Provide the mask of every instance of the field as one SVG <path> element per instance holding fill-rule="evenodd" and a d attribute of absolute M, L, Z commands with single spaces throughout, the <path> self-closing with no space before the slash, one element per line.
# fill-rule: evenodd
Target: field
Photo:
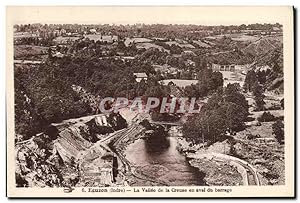
<path fill-rule="evenodd" d="M 177 86 L 182 88 L 194 84 L 194 85 L 198 83 L 198 80 L 189 80 L 173 79 L 167 79 L 165 80 L 161 80 L 160 82 L 165 85 L 167 85 L 171 82 L 172 82 Z"/>
<path fill-rule="evenodd" d="M 260 38 L 256 36 L 242 35 L 237 35 L 239 36 L 232 37 L 231 36 L 232 40 L 239 41 L 248 41 L 253 42 L 259 39 Z"/>
<path fill-rule="evenodd" d="M 193 45 L 186 43 L 182 44 L 177 42 L 178 41 L 169 41 L 171 42 L 167 42 L 165 43 L 171 46 L 173 44 L 178 46 L 182 48 L 194 49 L 195 47 Z"/>
<path fill-rule="evenodd" d="M 125 46 L 129 46 L 130 43 L 141 43 L 152 42 L 152 40 L 151 39 L 143 38 L 126 38 L 125 43 L 124 41 Z"/>
<path fill-rule="evenodd" d="M 237 41 L 246 41 L 253 42 L 259 40 L 259 37 L 255 36 L 253 36 L 242 34 L 226 34 L 224 35 L 217 35 L 206 37 L 206 39 L 211 39 L 215 40 L 216 39 L 220 39 L 224 37 L 230 37 L 232 40 Z"/>
<path fill-rule="evenodd" d="M 94 42 L 99 41 L 111 43 L 118 40 L 118 36 L 103 35 L 95 34 L 88 34 L 90 35 L 86 35 L 85 37 L 91 40 L 92 40 L 96 41 Z"/>
<path fill-rule="evenodd" d="M 39 46 L 29 45 L 15 45 L 14 48 L 14 58 L 17 59 L 23 59 L 25 56 L 28 60 L 28 57 L 40 55 L 46 55 L 47 53 L 48 47 Z"/>
<path fill-rule="evenodd" d="M 199 41 L 194 40 L 193 42 L 199 46 L 205 48 L 210 48 L 211 46 L 207 43 L 206 43 Z"/>
<path fill-rule="evenodd" d="M 65 44 L 69 41 L 73 42 L 74 41 L 80 39 L 80 37 L 66 37 L 60 36 L 56 38 L 53 40 L 53 41 L 58 44 Z"/>
<path fill-rule="evenodd" d="M 169 53 L 170 51 L 158 45 L 150 43 L 139 43 L 135 45 L 137 46 L 136 47 L 139 49 L 143 49 L 143 48 L 147 49 L 154 48 L 161 50 L 159 51 L 164 51 Z"/>

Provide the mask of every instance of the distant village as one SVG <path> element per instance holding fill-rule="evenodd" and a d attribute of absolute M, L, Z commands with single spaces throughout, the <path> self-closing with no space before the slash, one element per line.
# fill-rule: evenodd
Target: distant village
<path fill-rule="evenodd" d="M 63 58 L 66 54 L 67 47 L 77 41 L 87 40 L 102 44 L 104 48 L 101 49 L 101 55 L 100 59 L 110 58 L 119 59 L 126 63 L 137 59 L 135 55 L 127 55 L 121 51 L 117 51 L 112 54 L 111 52 L 121 43 L 128 47 L 134 45 L 137 50 L 157 49 L 161 52 L 165 52 L 173 58 L 183 59 L 184 66 L 187 68 L 194 68 L 197 63 L 191 58 L 199 56 L 199 49 L 206 50 L 204 55 L 216 55 L 228 52 L 229 54 L 235 49 L 221 52 L 215 51 L 217 46 L 214 41 L 218 39 L 229 38 L 233 41 L 240 42 L 253 42 L 258 41 L 262 38 L 273 37 L 278 37 L 282 36 L 282 28 L 279 24 L 271 25 L 268 24 L 260 27 L 260 29 L 254 29 L 250 26 L 243 25 L 230 27 L 218 26 L 209 26 L 197 27 L 197 31 L 189 31 L 187 36 L 183 39 L 168 37 L 155 37 L 148 33 L 144 34 L 138 28 L 144 26 L 137 24 L 133 26 L 122 26 L 117 29 L 107 29 L 107 25 L 97 28 L 91 26 L 57 25 L 47 25 L 34 24 L 30 25 L 20 25 L 14 27 L 14 45 L 27 43 L 25 41 L 32 41 L 29 43 L 43 46 L 43 42 L 46 38 L 50 40 L 49 48 L 40 50 L 40 55 L 48 55 L 50 50 L 52 56 L 58 58 Z M 245 75 L 248 68 L 251 64 L 244 61 L 234 63 L 229 61 L 212 59 L 205 61 L 207 68 L 217 71 L 226 72 L 239 72 Z M 152 67 L 164 77 L 178 79 L 178 75 L 184 70 L 169 63 L 159 64 L 152 62 Z M 15 59 L 14 64 L 30 64 L 34 66 L 43 62 L 43 60 L 29 60 Z M 137 81 L 148 78 L 145 72 L 140 73 L 136 72 Z M 125 36 L 131 33 L 124 34 L 124 29 L 134 30 L 135 27 L 137 31 L 133 32 L 134 36 Z M 191 75 L 190 79 L 196 79 L 197 75 L 194 71 Z M 270 67 L 264 66 L 265 69 L 270 69 Z M 179 52 L 174 50 L 179 48 Z"/>

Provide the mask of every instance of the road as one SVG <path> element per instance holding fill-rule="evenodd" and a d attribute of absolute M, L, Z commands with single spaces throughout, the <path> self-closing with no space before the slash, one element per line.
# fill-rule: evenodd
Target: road
<path fill-rule="evenodd" d="M 245 174 L 241 173 L 240 173 L 243 178 L 243 184 L 246 185 L 255 185 L 259 186 L 260 184 L 260 182 L 256 169 L 251 165 L 247 162 L 238 158 L 231 156 L 223 154 L 217 153 L 211 152 L 213 153 L 201 154 L 192 154 L 188 156 L 191 158 L 199 159 L 203 158 L 207 158 L 211 160 L 213 160 L 213 158 L 218 158 L 218 160 L 226 162 L 232 162 L 236 165 L 238 165 L 243 168 L 246 173 Z"/>

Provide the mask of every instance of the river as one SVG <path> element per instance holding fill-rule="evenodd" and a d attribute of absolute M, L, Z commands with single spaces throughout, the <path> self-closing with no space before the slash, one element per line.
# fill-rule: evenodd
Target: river
<path fill-rule="evenodd" d="M 125 153 L 126 158 L 133 164 L 138 167 L 141 171 L 154 179 L 162 181 L 168 183 L 168 185 L 177 186 L 205 185 L 203 179 L 205 174 L 201 172 L 195 168 L 191 167 L 185 157 L 181 154 L 180 154 L 176 148 L 177 144 L 177 138 L 173 137 L 168 137 L 161 140 L 149 140 L 139 139 L 137 140 L 126 148 Z"/>

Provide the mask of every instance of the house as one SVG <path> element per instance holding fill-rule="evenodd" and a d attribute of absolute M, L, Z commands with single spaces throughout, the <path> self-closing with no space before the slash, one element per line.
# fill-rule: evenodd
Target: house
<path fill-rule="evenodd" d="M 97 30 L 95 29 L 90 29 L 89 32 L 93 34 L 96 34 L 97 32 Z"/>
<path fill-rule="evenodd" d="M 64 54 L 60 53 L 62 52 L 58 52 L 52 55 L 53 57 L 62 58 L 64 57 Z"/>
<path fill-rule="evenodd" d="M 268 65 L 264 65 L 260 66 L 256 66 L 255 68 L 255 71 L 266 71 L 271 70 L 271 67 Z"/>
<path fill-rule="evenodd" d="M 178 79 L 167 79 L 159 81 L 160 84 L 165 85 L 174 86 L 174 85 L 180 88 L 185 88 L 187 86 L 195 85 L 200 81 L 196 80 L 192 80 Z"/>
<path fill-rule="evenodd" d="M 174 75 L 175 75 L 180 72 L 182 71 L 180 70 L 178 70 L 178 69 L 167 64 L 161 65 L 155 64 L 151 66 L 155 69 L 156 73 L 157 72 L 159 71 L 162 75 L 166 75 L 165 76 L 169 74 Z"/>
<path fill-rule="evenodd" d="M 189 67 L 195 67 L 196 65 L 197 64 L 193 61 L 189 59 L 188 58 L 185 62 L 184 60 L 185 65 Z"/>
<path fill-rule="evenodd" d="M 148 78 L 145 72 L 141 72 L 143 73 L 134 73 L 132 74 L 136 77 L 136 81 L 139 82 L 143 79 L 143 80 L 147 81 L 147 77 Z"/>
<path fill-rule="evenodd" d="M 273 29 L 272 27 L 273 31 L 280 32 L 282 30 L 278 27 L 273 27 Z"/>

